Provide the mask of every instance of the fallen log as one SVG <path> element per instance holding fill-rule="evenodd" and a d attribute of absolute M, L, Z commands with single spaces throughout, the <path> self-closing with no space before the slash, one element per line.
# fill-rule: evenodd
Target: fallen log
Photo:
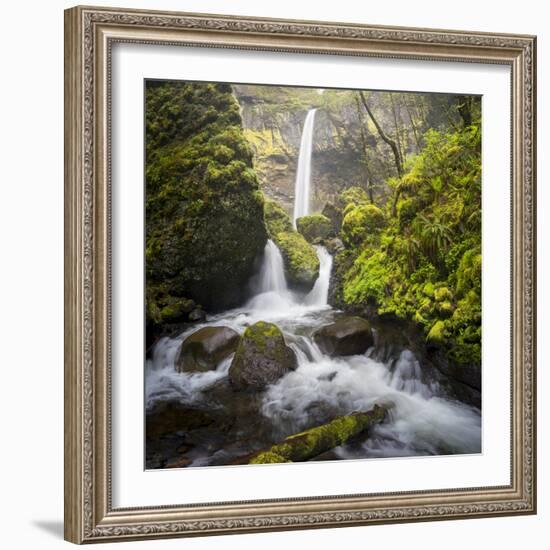
<path fill-rule="evenodd" d="M 357 435 L 372 426 L 383 421 L 387 412 L 387 407 L 375 405 L 372 409 L 366 412 L 355 412 L 349 415 L 338 417 L 326 424 L 290 436 L 266 450 L 260 451 L 249 457 L 248 464 L 257 464 L 295 462 L 301 462 L 306 461 L 347 442 L 351 438 Z"/>

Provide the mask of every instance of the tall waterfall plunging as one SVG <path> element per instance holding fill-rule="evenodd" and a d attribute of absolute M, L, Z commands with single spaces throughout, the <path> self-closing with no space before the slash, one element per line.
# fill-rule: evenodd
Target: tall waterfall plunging
<path fill-rule="evenodd" d="M 309 214 L 310 200 L 311 161 L 313 139 L 314 121 L 316 109 L 311 109 L 307 114 L 302 133 L 295 184 L 295 195 L 293 221 L 294 227 L 296 227 L 296 220 L 301 217 Z"/>

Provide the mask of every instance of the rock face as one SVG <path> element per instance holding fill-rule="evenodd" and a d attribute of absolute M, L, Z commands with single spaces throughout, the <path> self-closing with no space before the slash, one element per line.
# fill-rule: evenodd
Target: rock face
<path fill-rule="evenodd" d="M 295 289 L 306 292 L 310 291 L 318 277 L 320 264 L 314 247 L 306 241 L 302 235 L 295 231 L 290 232 L 283 232 L 276 235 L 275 241 L 282 254 L 288 285 Z"/>
<path fill-rule="evenodd" d="M 365 353 L 367 349 L 374 345 L 374 340 L 370 323 L 365 319 L 358 317 L 344 317 L 331 324 L 320 328 L 314 334 L 314 339 L 317 344 L 324 353 L 331 356 L 341 356 L 356 355 Z"/>
<path fill-rule="evenodd" d="M 334 234 L 338 234 L 340 230 L 343 218 L 342 210 L 333 204 L 328 201 L 323 208 L 322 213 L 327 218 L 331 221 L 332 227 Z"/>
<path fill-rule="evenodd" d="M 208 311 L 222 310 L 240 304 L 246 297 L 246 283 L 254 272 L 256 259 L 261 255 L 267 239 L 263 215 L 263 198 L 252 162 L 252 153 L 244 136 L 238 105 L 229 85 L 164 81 L 148 81 L 145 92 L 146 108 L 146 265 L 147 323 L 162 325 L 174 318 L 174 305 L 181 301 L 176 312 L 178 319 L 188 308 L 184 300 L 192 300 Z"/>
<path fill-rule="evenodd" d="M 292 349 L 286 345 L 282 332 L 276 325 L 260 321 L 246 329 L 241 339 L 229 370 L 230 381 L 234 389 L 241 390 L 260 391 L 297 367 L 297 359 Z"/>
<path fill-rule="evenodd" d="M 276 199 L 290 212 L 294 201 L 294 188 L 298 156 L 303 125 L 308 111 L 311 107 L 319 107 L 315 119 L 311 171 L 316 193 L 311 199 L 312 211 L 321 210 L 328 197 L 332 197 L 336 191 L 362 180 L 361 147 L 351 146 L 347 135 L 359 136 L 359 120 L 355 101 L 350 101 L 344 106 L 338 99 L 338 91 L 325 91 L 322 96 L 310 88 L 263 87 L 242 85 L 233 85 L 234 90 L 240 105 L 246 136 L 254 151 L 256 169 L 262 188 L 267 195 Z M 336 101 L 334 108 L 327 106 L 326 98 L 333 94 Z"/>
<path fill-rule="evenodd" d="M 239 334 L 234 330 L 228 327 L 219 326 L 203 327 L 192 334 L 185 339 L 181 347 L 176 363 L 176 369 L 179 372 L 203 372 L 215 369 L 223 359 L 234 353 L 237 348 L 239 340 Z"/>
<path fill-rule="evenodd" d="M 315 214 L 311 215 L 305 216 L 297 219 L 297 228 L 299 233 L 301 233 L 308 242 L 312 243 L 319 240 L 324 240 L 335 234 L 333 229 L 331 220 L 327 217 L 321 214 Z"/>

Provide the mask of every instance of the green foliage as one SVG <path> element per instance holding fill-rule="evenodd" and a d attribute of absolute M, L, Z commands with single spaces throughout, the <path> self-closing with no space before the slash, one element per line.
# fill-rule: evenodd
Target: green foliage
<path fill-rule="evenodd" d="M 345 214 L 342 224 L 341 232 L 342 238 L 344 243 L 350 245 L 359 245 L 368 237 L 379 232 L 384 227 L 386 222 L 385 217 L 381 209 L 372 204 L 361 204 Z"/>
<path fill-rule="evenodd" d="M 336 268 L 342 288 L 341 293 L 344 304 L 353 307 L 370 303 L 376 305 L 379 314 L 390 314 L 402 319 L 412 319 L 424 327 L 427 338 L 432 344 L 442 347 L 450 359 L 461 365 L 478 365 L 481 360 L 481 135 L 479 125 L 473 125 L 448 133 L 430 130 L 423 136 L 424 146 L 417 156 L 409 160 L 406 172 L 402 178 L 388 182 L 394 189 L 396 218 L 390 216 L 391 200 L 386 207 L 386 215 L 376 217 L 379 222 L 367 230 L 361 214 L 369 205 L 356 206 L 348 211 L 342 224 L 341 237 L 348 250 L 336 258 Z M 345 257 L 345 270 L 339 265 Z M 365 238 L 375 230 L 375 237 Z"/>
<path fill-rule="evenodd" d="M 368 196 L 365 190 L 357 186 L 353 186 L 346 189 L 340 195 L 340 202 L 344 207 L 353 202 L 355 205 L 366 204 L 369 202 Z"/>
<path fill-rule="evenodd" d="M 174 300 L 193 299 L 212 311 L 240 304 L 246 283 L 253 271 L 254 261 L 263 249 L 267 237 L 263 219 L 263 200 L 252 165 L 252 153 L 243 135 L 238 105 L 229 85 L 158 81 L 148 81 L 146 85 L 146 280 L 149 320 L 158 323 L 178 315 Z"/>
<path fill-rule="evenodd" d="M 302 234 L 307 241 L 311 243 L 317 240 L 324 240 L 334 235 L 332 222 L 329 218 L 321 214 L 315 214 L 311 215 L 305 216 L 297 219 L 297 231 Z"/>
<path fill-rule="evenodd" d="M 264 206 L 264 217 L 269 236 L 273 239 L 279 233 L 293 231 L 292 221 L 289 216 L 281 206 L 277 202 L 270 200 L 266 200 Z"/>

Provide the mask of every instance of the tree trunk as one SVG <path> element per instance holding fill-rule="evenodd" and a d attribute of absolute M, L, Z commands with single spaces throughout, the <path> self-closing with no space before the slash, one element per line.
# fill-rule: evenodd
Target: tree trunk
<path fill-rule="evenodd" d="M 392 111 L 393 118 L 394 122 L 396 142 L 400 157 L 402 160 L 404 157 L 404 152 L 405 148 L 402 137 L 401 132 L 401 128 L 399 123 L 397 111 L 394 100 L 392 91 L 389 94 Z"/>
<path fill-rule="evenodd" d="M 360 132 L 366 176 L 367 185 L 366 186 L 370 202 L 374 204 L 374 200 L 373 185 L 372 176 L 369 165 L 366 136 L 364 131 L 363 118 L 359 102 L 358 95 L 354 93 L 356 105 L 360 126 Z"/>
<path fill-rule="evenodd" d="M 393 153 L 398 176 L 401 177 L 403 176 L 402 160 L 397 143 L 385 133 L 376 119 L 367 102 L 363 91 L 360 91 L 360 96 L 363 104 L 369 116 L 373 122 L 382 140 L 387 143 L 390 147 Z"/>
<path fill-rule="evenodd" d="M 284 440 L 268 449 L 248 457 L 248 464 L 256 464 L 286 462 L 302 462 L 311 459 L 344 443 L 354 436 L 383 421 L 387 413 L 387 407 L 375 405 L 372 409 L 366 412 L 356 412 L 346 416 L 338 417 L 327 424 L 312 428 L 301 433 L 289 436 Z"/>
<path fill-rule="evenodd" d="M 458 112 L 462 119 L 464 128 L 472 125 L 471 101 L 471 97 L 462 95 L 457 97 L 458 103 L 457 108 Z"/>
<path fill-rule="evenodd" d="M 410 120 L 413 133 L 418 151 L 420 151 L 421 147 L 420 139 L 418 133 L 418 129 L 417 129 L 413 114 L 411 110 L 411 107 L 407 101 L 405 104 L 408 115 Z"/>

